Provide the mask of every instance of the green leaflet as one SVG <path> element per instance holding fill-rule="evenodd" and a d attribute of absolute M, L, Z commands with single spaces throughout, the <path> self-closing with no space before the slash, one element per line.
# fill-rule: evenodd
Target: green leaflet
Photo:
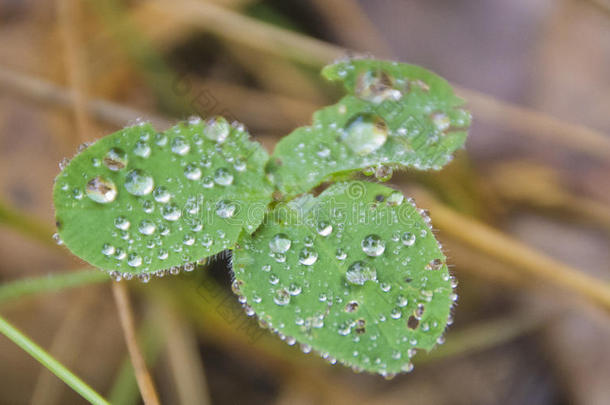
<path fill-rule="evenodd" d="M 363 182 L 347 182 L 333 185 L 317 197 L 307 194 L 288 203 L 276 206 L 259 229 L 252 235 L 242 234 L 233 256 L 234 291 L 242 297 L 247 313 L 257 315 L 261 321 L 291 344 L 299 341 L 306 352 L 313 349 L 332 362 L 338 361 L 359 370 L 375 372 L 388 376 L 413 369 L 410 360 L 416 349 L 430 350 L 441 338 L 446 326 L 450 321 L 450 310 L 456 298 L 444 256 L 431 230 L 428 217 L 399 192 L 378 184 Z"/>
<path fill-rule="evenodd" d="M 376 169 L 378 178 L 386 181 L 391 175 L 391 168 L 439 169 L 451 160 L 453 152 L 464 144 L 471 118 L 468 112 L 460 108 L 464 101 L 455 96 L 448 82 L 436 75 L 420 67 L 401 63 L 368 59 L 342 61 L 325 67 L 321 73 L 329 80 L 342 82 L 348 94 L 337 103 L 316 112 L 311 126 L 298 128 L 278 143 L 267 168 L 272 179 L 284 194 L 294 195 L 306 192 L 322 182 L 342 177 L 356 171 L 371 167 L 371 175 Z"/>
<path fill-rule="evenodd" d="M 250 141 L 248 133 L 239 125 L 230 126 L 223 117 L 205 122 L 195 118 L 158 134 L 148 123 L 129 127 L 101 139 L 76 155 L 57 177 L 53 193 L 59 237 L 73 253 L 95 266 L 108 271 L 115 271 L 129 278 L 133 274 L 144 274 L 187 264 L 186 270 L 192 269 L 190 263 L 232 247 L 242 230 L 252 233 L 261 223 L 273 189 L 264 177 L 264 168 L 269 156 L 258 143 Z"/>

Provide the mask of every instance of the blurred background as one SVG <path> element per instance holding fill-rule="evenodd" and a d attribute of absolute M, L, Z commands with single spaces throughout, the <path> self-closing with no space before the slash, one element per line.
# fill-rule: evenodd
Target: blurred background
<path fill-rule="evenodd" d="M 268 149 L 295 127 L 309 123 L 314 110 L 338 100 L 341 92 L 319 79 L 320 67 L 338 57 L 360 53 L 422 65 L 453 82 L 475 118 L 466 147 L 441 173 L 399 172 L 391 181 L 428 209 L 460 284 L 458 305 L 444 345 L 427 355 L 417 355 L 414 372 L 389 380 L 352 371 L 291 347 L 262 329 L 243 313 L 231 291 L 227 259 L 220 258 L 193 273 L 142 283 L 127 281 L 140 342 L 162 403 L 203 404 L 610 404 L 610 387 L 610 83 L 610 3 L 606 0 L 524 0 L 502 1 L 449 0 L 152 0 L 148 1 L 94 0 L 0 0 L 0 313 L 115 404 L 141 404 L 108 280 L 104 278 L 42 283 L 44 292 L 15 292 L 14 283 L 25 278 L 47 281 L 88 267 L 52 241 L 54 222 L 51 192 L 60 159 L 72 156 L 79 146 L 141 119 L 151 120 L 160 130 L 191 115 L 224 115 L 242 121 Z M 6 338 L 0 337 L 0 404 L 84 404 L 84 400 Z"/>

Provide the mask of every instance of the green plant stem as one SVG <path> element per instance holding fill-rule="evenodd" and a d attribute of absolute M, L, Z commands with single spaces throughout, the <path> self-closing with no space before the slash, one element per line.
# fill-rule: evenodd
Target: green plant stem
<path fill-rule="evenodd" d="M 457 356 L 462 356 L 499 346 L 540 327 L 553 318 L 549 317 L 534 316 L 521 313 L 517 313 L 519 314 L 506 316 L 506 317 L 485 322 L 454 332 L 449 332 L 447 343 L 426 354 L 419 356 L 414 360 L 416 364 L 424 364 Z"/>
<path fill-rule="evenodd" d="M 88 385 L 59 362 L 43 349 L 31 340 L 2 317 L 0 315 L 0 332 L 48 369 L 69 386 L 91 403 L 96 404 L 110 404 Z"/>
<path fill-rule="evenodd" d="M 52 237 L 53 233 L 52 229 L 30 215 L 27 215 L 14 209 L 4 202 L 0 201 L 0 224 L 14 229 L 25 235 L 30 237 L 47 245 L 56 246 L 53 241 Z"/>
<path fill-rule="evenodd" d="M 13 300 L 27 296 L 45 292 L 56 292 L 64 289 L 105 282 L 109 281 L 110 277 L 104 272 L 97 270 L 82 270 L 68 273 L 50 274 L 44 276 L 33 278 L 26 278 L 0 285 L 0 304 Z"/>

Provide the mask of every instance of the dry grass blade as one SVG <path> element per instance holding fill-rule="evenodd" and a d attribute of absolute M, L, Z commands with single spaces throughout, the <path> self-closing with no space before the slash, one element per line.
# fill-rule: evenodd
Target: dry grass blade
<path fill-rule="evenodd" d="M 345 54 L 344 49 L 328 43 L 270 25 L 222 8 L 210 3 L 191 0 L 183 0 L 170 2 L 165 0 L 156 0 L 152 3 L 165 13 L 180 17 L 183 21 L 250 47 L 294 60 L 307 65 L 319 66 Z"/>
<path fill-rule="evenodd" d="M 180 18 L 185 22 L 233 41 L 282 58 L 286 58 L 302 63 L 319 66 L 341 57 L 348 55 L 350 51 L 339 46 L 321 41 L 247 17 L 211 4 L 189 0 L 180 0 L 171 3 L 165 0 L 156 0 L 153 4 L 161 10 Z M 457 87 L 459 93 L 468 100 L 476 117 L 494 123 L 522 132 L 527 135 L 544 138 L 603 159 L 610 160 L 610 140 L 598 131 L 582 126 L 568 123 L 537 111 L 515 105 L 475 91 Z"/>
<path fill-rule="evenodd" d="M 482 93 L 456 86 L 456 90 L 461 97 L 465 98 L 475 114 L 485 120 L 530 136 L 536 137 L 544 141 L 553 141 L 602 159 L 610 160 L 610 139 L 603 134 L 593 129 L 559 120 L 549 115 L 532 110 L 528 108 L 511 104 Z"/>
<path fill-rule="evenodd" d="M 536 280 L 549 283 L 577 293 L 594 303 L 610 313 L 610 283 L 605 282 L 554 259 L 484 224 L 461 215 L 450 208 L 440 203 L 421 190 L 415 193 L 423 205 L 429 208 L 436 227 L 455 239 L 514 267 L 521 270 L 522 275 L 532 277 Z"/>
<path fill-rule="evenodd" d="M 137 342 L 132 311 L 126 289 L 125 285 L 120 283 L 114 282 L 111 286 L 119 314 L 121 324 L 132 363 L 136 375 L 136 379 L 145 405 L 157 405 L 160 403 L 151 377 L 148 371 L 141 351 Z"/>

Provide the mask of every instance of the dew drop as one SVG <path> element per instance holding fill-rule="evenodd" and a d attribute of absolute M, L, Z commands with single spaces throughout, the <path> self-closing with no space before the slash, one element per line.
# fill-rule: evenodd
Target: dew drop
<path fill-rule="evenodd" d="M 304 247 L 301 251 L 299 255 L 299 262 L 304 265 L 310 266 L 312 265 L 317 261 L 318 257 L 318 253 L 314 250 L 308 247 Z"/>
<path fill-rule="evenodd" d="M 128 162 L 127 158 L 127 154 L 122 150 L 118 148 L 111 148 L 106 154 L 103 159 L 104 165 L 109 169 L 113 171 L 117 171 L 122 169 L 126 167 Z"/>
<path fill-rule="evenodd" d="M 113 245 L 106 243 L 102 246 L 102 254 L 106 256 L 112 256 L 115 252 L 115 248 Z"/>
<path fill-rule="evenodd" d="M 191 163 L 188 163 L 184 170 L 184 173 L 187 179 L 192 180 L 199 180 L 201 177 L 202 173 L 200 168 L 195 165 Z"/>
<path fill-rule="evenodd" d="M 153 196 L 155 200 L 156 201 L 160 203 L 167 203 L 169 202 L 171 198 L 171 194 L 169 192 L 166 188 L 162 186 L 159 186 L 155 188 L 153 192 Z"/>
<path fill-rule="evenodd" d="M 345 129 L 345 135 L 343 140 L 353 152 L 362 155 L 366 155 L 376 151 L 385 144 L 388 136 L 388 129 L 386 123 L 379 116 L 367 114 L 361 114 L 350 120 Z"/>
<path fill-rule="evenodd" d="M 133 195 L 140 196 L 146 195 L 150 193 L 153 189 L 154 182 L 152 177 L 143 171 L 139 169 L 134 169 L 129 172 L 126 177 L 125 183 L 125 187 L 128 192 Z"/>
<path fill-rule="evenodd" d="M 331 234 L 333 229 L 332 225 L 329 222 L 325 221 L 320 221 L 317 226 L 317 233 L 322 236 L 327 236 Z"/>
<path fill-rule="evenodd" d="M 136 141 L 133 152 L 134 154 L 143 158 L 147 158 L 150 156 L 151 150 L 150 146 L 145 142 L 141 140 L 137 142 Z"/>
<path fill-rule="evenodd" d="M 232 184 L 233 182 L 233 176 L 230 171 L 226 168 L 220 168 L 215 171 L 214 176 L 214 182 L 219 185 L 224 186 L 228 186 Z"/>
<path fill-rule="evenodd" d="M 357 261 L 352 263 L 347 270 L 346 275 L 347 281 L 352 284 L 359 285 L 364 285 L 366 281 L 376 281 L 376 272 L 375 268 L 366 263 L 362 261 Z"/>
<path fill-rule="evenodd" d="M 115 184 L 110 180 L 104 178 L 100 176 L 97 176 L 89 181 L 86 186 L 86 195 L 93 201 L 100 203 L 109 203 L 115 200 L 117 194 L 117 190 Z"/>
<path fill-rule="evenodd" d="M 142 203 L 142 207 L 145 213 L 149 214 L 153 212 L 154 210 L 154 203 L 151 202 L 153 201 L 145 200 Z"/>
<path fill-rule="evenodd" d="M 162 133 L 157 133 L 155 136 L 155 144 L 161 147 L 165 146 L 167 144 L 167 140 L 168 140 L 166 135 Z"/>
<path fill-rule="evenodd" d="M 176 154 L 183 156 L 187 154 L 190 150 L 190 146 L 188 142 L 182 137 L 177 137 L 172 140 L 171 145 L 171 150 Z"/>
<path fill-rule="evenodd" d="M 322 158 L 327 158 L 330 156 L 331 152 L 327 145 L 323 144 L 319 144 L 318 147 L 318 149 L 316 153 L 317 155 L 318 156 Z"/>
<path fill-rule="evenodd" d="M 142 221 L 141 221 L 138 227 L 139 232 L 145 235 L 152 235 L 154 232 L 156 228 L 155 224 L 152 221 L 148 220 L 144 220 Z"/>
<path fill-rule="evenodd" d="M 367 71 L 359 75 L 356 83 L 355 92 L 356 96 L 362 99 L 378 104 L 386 100 L 398 101 L 402 98 L 402 94 L 400 90 L 394 88 L 392 79 L 389 75 L 382 71 Z"/>
<path fill-rule="evenodd" d="M 429 270 L 436 270 L 434 271 L 440 270 L 443 266 L 443 261 L 440 259 L 437 258 L 432 260 L 427 264 L 426 269 Z"/>
<path fill-rule="evenodd" d="M 183 240 L 183 244 L 187 246 L 192 246 L 195 242 L 195 237 L 192 235 L 188 234 L 184 236 Z"/>
<path fill-rule="evenodd" d="M 291 296 L 296 296 L 300 294 L 302 290 L 301 286 L 298 285 L 294 283 L 291 283 L 287 290 Z"/>
<path fill-rule="evenodd" d="M 290 248 L 292 243 L 288 236 L 283 233 L 279 233 L 272 237 L 269 243 L 269 247 L 273 253 L 283 253 L 287 252 Z"/>
<path fill-rule="evenodd" d="M 207 126 L 204 133 L 207 138 L 214 141 L 218 143 L 222 143 L 226 140 L 230 133 L 230 125 L 227 120 L 223 117 L 215 117 L 207 120 Z"/>
<path fill-rule="evenodd" d="M 276 304 L 280 306 L 282 306 L 286 305 L 291 302 L 290 301 L 290 296 L 289 292 L 285 289 L 280 289 L 276 291 L 276 292 L 273 299 Z"/>
<path fill-rule="evenodd" d="M 450 128 L 451 123 L 450 119 L 446 114 L 441 112 L 438 112 L 433 114 L 432 115 L 431 117 L 434 124 L 440 131 L 444 131 Z"/>
<path fill-rule="evenodd" d="M 142 263 L 142 257 L 134 253 L 130 253 L 128 256 L 127 263 L 130 267 L 139 267 Z"/>
<path fill-rule="evenodd" d="M 174 203 L 163 206 L 162 210 L 162 214 L 163 218 L 169 221 L 177 221 L 181 216 L 181 211 Z"/>
<path fill-rule="evenodd" d="M 125 251 L 124 250 L 120 248 L 117 248 L 115 249 L 114 258 L 118 260 L 123 260 L 127 256 Z"/>
<path fill-rule="evenodd" d="M 414 233 L 409 232 L 405 232 L 401 237 L 401 242 L 402 240 L 403 245 L 408 246 L 413 246 L 416 240 L 416 237 Z"/>
<path fill-rule="evenodd" d="M 168 258 L 169 257 L 169 253 L 167 250 L 163 249 L 159 249 L 157 253 L 157 258 L 161 260 L 164 260 Z"/>
<path fill-rule="evenodd" d="M 375 170 L 375 178 L 381 182 L 385 182 L 391 179 L 393 174 L 393 170 L 392 167 L 388 166 L 378 166 Z"/>
<path fill-rule="evenodd" d="M 219 217 L 224 218 L 230 218 L 234 216 L 237 209 L 237 205 L 234 203 L 230 201 L 226 200 L 220 200 L 216 205 L 216 213 Z"/>
<path fill-rule="evenodd" d="M 391 206 L 397 206 L 403 203 L 404 199 L 404 195 L 400 192 L 398 191 L 394 191 L 388 196 L 387 200 L 387 204 Z"/>
<path fill-rule="evenodd" d="M 374 257 L 379 256 L 384 253 L 385 249 L 385 242 L 379 236 L 374 234 L 370 234 L 363 239 L 361 243 L 361 247 L 364 253 L 369 256 Z"/>
<path fill-rule="evenodd" d="M 342 248 L 338 248 L 336 251 L 336 253 L 335 257 L 339 260 L 344 260 L 347 258 L 347 254 Z"/>
<path fill-rule="evenodd" d="M 122 230 L 126 230 L 129 229 L 130 225 L 130 221 L 128 220 L 123 216 L 119 216 L 115 218 L 114 223 L 115 227 Z"/>

